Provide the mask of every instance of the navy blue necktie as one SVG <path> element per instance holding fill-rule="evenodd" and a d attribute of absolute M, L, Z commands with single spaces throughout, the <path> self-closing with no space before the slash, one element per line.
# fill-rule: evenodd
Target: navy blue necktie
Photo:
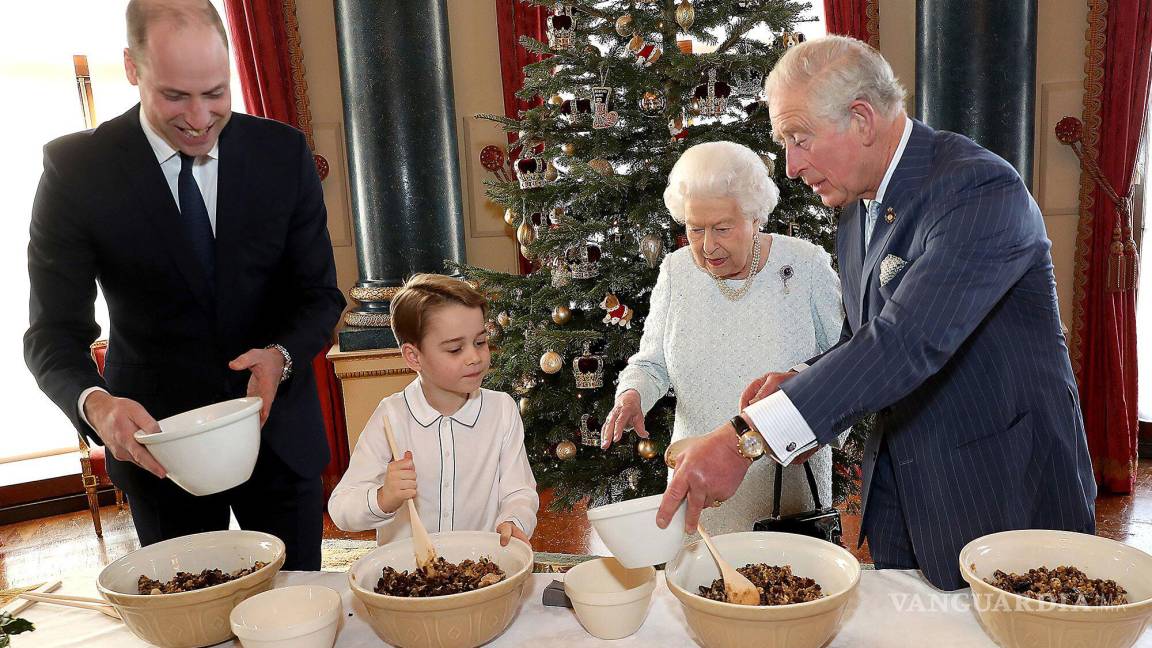
<path fill-rule="evenodd" d="M 215 243 L 208 212 L 200 189 L 193 175 L 194 157 L 180 152 L 181 166 L 178 182 L 179 205 L 185 234 L 194 255 L 201 262 L 211 285 L 215 280 Z"/>

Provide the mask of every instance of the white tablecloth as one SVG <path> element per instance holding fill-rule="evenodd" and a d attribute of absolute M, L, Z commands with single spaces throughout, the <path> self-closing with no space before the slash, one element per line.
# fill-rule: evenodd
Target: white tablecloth
<path fill-rule="evenodd" d="M 917 571 L 865 570 L 841 628 L 829 646 L 837 648 L 881 647 L 992 648 L 996 646 L 981 628 L 967 590 L 953 593 L 936 591 Z M 85 647 L 131 648 L 151 645 L 136 638 L 122 623 L 96 612 L 44 604 L 34 604 L 21 614 L 36 625 L 36 632 L 13 637 L 13 648 L 54 647 Z M 494 648 L 542 648 L 602 646 L 606 643 L 585 633 L 571 609 L 541 606 L 542 590 L 554 579 L 563 579 L 562 574 L 532 574 L 532 590 L 527 593 L 519 614 L 505 633 L 488 645 Z M 644 646 L 676 647 L 693 645 L 678 601 L 665 586 L 663 572 L 659 572 L 653 603 L 645 623 L 636 634 L 610 644 L 621 647 Z M 345 613 L 336 643 L 339 648 L 379 647 L 384 645 L 356 610 L 360 607 L 348 589 L 345 573 L 305 572 L 282 572 L 275 579 L 275 586 L 315 584 L 333 588 L 342 594 Z M 93 576 L 79 576 L 66 579 L 57 593 L 96 596 Z M 1146 632 L 1137 644 L 1137 648 L 1152 648 L 1152 632 Z M 235 639 L 220 646 L 240 646 Z"/>

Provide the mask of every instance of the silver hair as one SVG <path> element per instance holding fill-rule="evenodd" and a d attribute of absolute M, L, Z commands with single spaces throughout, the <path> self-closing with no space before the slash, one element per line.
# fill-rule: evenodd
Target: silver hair
<path fill-rule="evenodd" d="M 731 198 L 735 200 L 741 213 L 759 228 L 776 207 L 779 200 L 779 189 L 768 173 L 766 165 L 756 153 L 747 147 L 733 142 L 719 141 L 699 144 L 686 150 L 672 168 L 663 196 L 665 204 L 674 220 L 682 225 L 685 221 L 685 201 L 690 197 Z"/>
<path fill-rule="evenodd" d="M 903 109 L 905 90 L 896 78 L 890 65 L 875 48 L 859 40 L 845 36 L 831 35 L 802 43 L 791 48 L 780 58 L 766 80 L 765 90 L 769 100 L 777 89 L 807 88 L 807 96 L 817 116 L 842 127 L 850 117 L 849 107 L 855 100 L 864 100 L 884 117 L 894 117 Z"/>

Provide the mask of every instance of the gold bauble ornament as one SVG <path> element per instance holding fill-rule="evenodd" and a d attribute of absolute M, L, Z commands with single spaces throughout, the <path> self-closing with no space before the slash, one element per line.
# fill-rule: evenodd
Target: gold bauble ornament
<path fill-rule="evenodd" d="M 610 162 L 601 158 L 597 158 L 592 160 L 588 163 L 591 168 L 603 176 L 607 177 L 614 175 L 614 169 Z"/>
<path fill-rule="evenodd" d="M 504 213 L 504 220 L 508 226 L 515 226 L 516 221 L 519 216 L 511 208 L 507 208 Z"/>
<path fill-rule="evenodd" d="M 623 14 L 615 21 L 615 29 L 618 35 L 622 37 L 627 37 L 633 34 L 634 29 L 632 16 L 629 14 Z"/>
<path fill-rule="evenodd" d="M 529 399 L 526 397 L 522 397 L 519 401 L 519 409 L 522 416 L 526 415 L 530 406 Z"/>
<path fill-rule="evenodd" d="M 548 350 L 540 358 L 539 363 L 540 369 L 546 373 L 551 374 L 557 374 L 563 367 L 563 358 L 556 351 Z"/>
<path fill-rule="evenodd" d="M 562 105 L 564 100 L 561 95 L 557 94 L 552 96 L 549 101 L 551 105 L 558 106 Z"/>
<path fill-rule="evenodd" d="M 570 157 L 575 154 L 576 148 L 574 143 L 569 142 L 562 145 L 562 150 L 565 155 Z"/>
<path fill-rule="evenodd" d="M 577 448 L 575 444 L 572 441 L 566 440 L 557 444 L 555 451 L 557 458 L 561 460 L 571 460 L 576 456 Z"/>
<path fill-rule="evenodd" d="M 572 311 L 567 305 L 560 305 L 553 308 L 551 315 L 553 321 L 558 325 L 564 325 L 570 322 L 572 318 Z"/>
<path fill-rule="evenodd" d="M 641 439 L 637 444 L 637 453 L 645 460 L 651 459 L 657 456 L 657 448 L 655 443 L 649 439 Z"/>
<path fill-rule="evenodd" d="M 530 261 L 534 261 L 537 259 L 538 255 L 527 246 L 521 244 L 520 249 L 521 255 L 526 259 Z"/>
<path fill-rule="evenodd" d="M 553 182 L 557 180 L 558 176 L 558 171 L 555 165 L 550 161 L 549 161 L 546 168 L 544 177 L 547 182 Z"/>
<path fill-rule="evenodd" d="M 504 328 L 508 328 L 511 324 L 512 320 L 508 312 L 506 311 L 501 311 L 496 318 L 496 323 Z"/>
<path fill-rule="evenodd" d="M 676 5 L 675 14 L 675 20 L 684 32 L 689 30 L 694 22 L 694 9 L 689 0 L 682 0 Z"/>
<path fill-rule="evenodd" d="M 536 239 L 536 233 L 534 227 L 526 220 L 517 228 L 516 235 L 517 239 L 520 244 L 526 246 L 531 245 Z"/>

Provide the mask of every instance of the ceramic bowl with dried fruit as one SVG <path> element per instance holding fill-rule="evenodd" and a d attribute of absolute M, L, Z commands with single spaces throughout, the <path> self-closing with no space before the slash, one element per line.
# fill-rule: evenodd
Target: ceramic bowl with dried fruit
<path fill-rule="evenodd" d="M 1094 535 L 1052 530 L 1017 530 L 991 534 L 975 539 L 962 549 L 959 556 L 961 575 L 972 587 L 974 606 L 984 628 L 992 638 L 1004 648 L 1042 648 L 1047 646 L 1090 645 L 1096 648 L 1127 648 L 1135 644 L 1152 620 L 1152 556 L 1134 547 Z M 996 579 L 996 571 L 1023 576 L 1031 570 L 1043 567 L 1052 570 L 1062 567 L 1075 568 L 1091 581 L 1113 581 L 1122 591 L 1127 604 L 1092 606 L 1060 603 L 1042 593 L 1041 600 L 1001 589 L 988 582 Z M 1073 583 L 1073 587 L 1086 594 L 1100 584 Z M 1050 590 L 1059 596 L 1064 587 Z M 1083 602 L 1091 602 L 1094 597 L 1086 595 Z"/>
<path fill-rule="evenodd" d="M 491 584 L 470 591 L 434 596 L 396 596 L 376 592 L 387 567 L 392 581 L 399 574 L 416 572 L 416 567 L 411 538 L 402 539 L 377 548 L 357 561 L 348 572 L 349 587 L 362 606 L 354 607 L 386 643 L 403 648 L 472 648 L 491 641 L 506 629 L 519 609 L 523 592 L 533 568 L 534 553 L 528 544 L 514 538 L 501 548 L 498 533 L 476 531 L 456 531 L 429 534 L 439 557 L 458 567 L 466 560 L 475 564 L 488 559 L 503 571 L 503 578 Z M 410 586 L 401 591 L 412 591 Z"/>
<path fill-rule="evenodd" d="M 769 532 L 746 532 L 715 536 L 713 541 L 721 555 L 738 570 L 749 565 L 766 565 L 772 567 L 789 567 L 794 577 L 813 580 L 820 588 L 820 597 L 806 602 L 764 606 L 747 606 L 701 597 L 701 588 L 710 588 L 720 576 L 715 560 L 701 541 L 687 546 L 666 566 L 666 580 L 669 588 L 681 604 L 687 621 L 698 642 L 705 648 L 739 648 L 750 645 L 772 645 L 793 648 L 816 648 L 827 643 L 836 633 L 847 605 L 860 579 L 860 564 L 847 550 L 828 542 L 801 535 Z"/>
<path fill-rule="evenodd" d="M 100 572 L 96 582 L 100 593 L 120 614 L 128 628 L 140 639 L 164 648 L 196 648 L 220 643 L 233 635 L 228 617 L 235 606 L 249 597 L 270 589 L 272 581 L 285 561 L 285 545 L 279 538 L 261 531 L 225 530 L 183 536 L 142 547 L 111 563 Z M 205 587 L 172 593 L 140 593 L 142 578 L 160 585 L 202 584 L 207 580 L 201 576 L 206 570 L 213 574 L 217 569 L 229 579 L 214 577 L 206 582 L 225 581 Z M 193 576 L 178 577 L 180 571 Z"/>

